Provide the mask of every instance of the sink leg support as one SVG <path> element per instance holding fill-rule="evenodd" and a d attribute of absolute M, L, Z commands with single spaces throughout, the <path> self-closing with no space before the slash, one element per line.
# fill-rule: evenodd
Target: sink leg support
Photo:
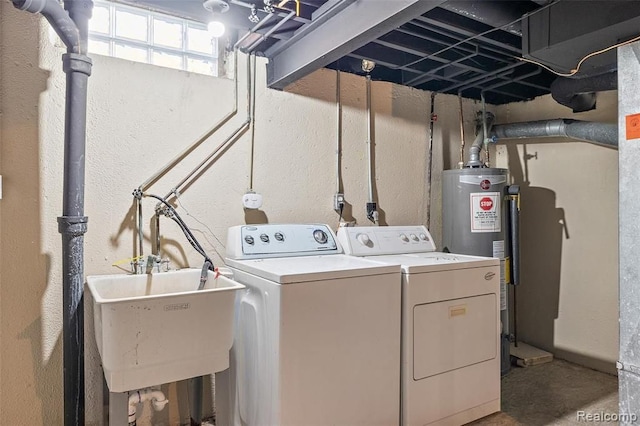
<path fill-rule="evenodd" d="M 128 393 L 121 393 L 109 392 L 109 426 L 128 426 Z"/>
<path fill-rule="evenodd" d="M 189 380 L 189 396 L 190 408 L 191 426 L 200 426 L 202 423 L 203 389 L 203 377 L 201 376 L 199 377 L 195 377 Z"/>

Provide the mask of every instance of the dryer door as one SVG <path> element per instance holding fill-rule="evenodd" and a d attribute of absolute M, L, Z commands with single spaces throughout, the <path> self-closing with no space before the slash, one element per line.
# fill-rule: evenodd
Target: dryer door
<path fill-rule="evenodd" d="M 487 294 L 478 296 L 417 305 L 414 308 L 414 361 L 413 372 L 414 380 L 419 380 L 492 359 L 497 356 L 497 303 L 495 294 Z"/>

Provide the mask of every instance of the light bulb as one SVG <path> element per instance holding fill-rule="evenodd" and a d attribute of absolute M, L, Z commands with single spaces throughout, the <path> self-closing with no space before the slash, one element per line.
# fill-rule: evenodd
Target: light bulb
<path fill-rule="evenodd" d="M 225 27 L 223 23 L 219 21 L 215 20 L 209 23 L 207 28 L 210 35 L 214 38 L 218 38 L 224 35 L 225 31 Z"/>

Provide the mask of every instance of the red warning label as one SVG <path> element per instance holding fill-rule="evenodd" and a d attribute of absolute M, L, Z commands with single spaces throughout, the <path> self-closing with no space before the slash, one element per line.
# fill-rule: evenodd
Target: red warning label
<path fill-rule="evenodd" d="M 485 192 L 481 193 L 470 193 L 471 232 L 501 232 L 501 218 L 500 201 L 501 197 L 499 192 Z"/>
<path fill-rule="evenodd" d="M 480 201 L 480 208 L 485 211 L 490 211 L 493 207 L 493 201 L 491 198 L 487 197 L 483 197 Z"/>

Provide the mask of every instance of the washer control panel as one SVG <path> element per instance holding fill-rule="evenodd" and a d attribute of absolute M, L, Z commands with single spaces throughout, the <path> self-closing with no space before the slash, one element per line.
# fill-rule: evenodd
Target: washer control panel
<path fill-rule="evenodd" d="M 436 250 L 432 237 L 426 227 L 422 226 L 389 226 L 387 227 L 343 227 L 339 229 L 337 234 L 338 240 L 344 248 L 345 253 L 356 256 L 364 256 L 398 254 L 432 252 Z"/>
<path fill-rule="evenodd" d="M 278 225 L 265 224 L 261 225 L 245 225 L 229 228 L 227 239 L 227 257 L 234 259 L 244 259 L 274 257 L 286 257 L 325 254 L 341 254 L 342 250 L 329 226 L 321 224 L 284 224 Z"/>

